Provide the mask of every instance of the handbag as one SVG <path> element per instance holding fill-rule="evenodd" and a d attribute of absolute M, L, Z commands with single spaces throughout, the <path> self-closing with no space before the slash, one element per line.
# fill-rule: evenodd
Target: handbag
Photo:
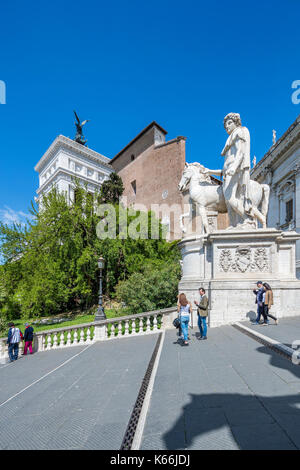
<path fill-rule="evenodd" d="M 173 320 L 173 325 L 175 328 L 179 328 L 180 326 L 180 320 L 178 317 Z"/>

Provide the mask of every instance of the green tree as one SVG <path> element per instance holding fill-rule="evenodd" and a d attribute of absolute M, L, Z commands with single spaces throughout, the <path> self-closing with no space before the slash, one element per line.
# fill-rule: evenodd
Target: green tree
<path fill-rule="evenodd" d="M 151 239 L 150 221 L 155 216 L 150 213 L 134 213 L 118 204 L 114 205 L 117 221 L 115 238 L 98 239 L 97 234 L 97 224 L 105 219 L 105 214 L 101 216 L 97 215 L 94 198 L 76 182 L 76 199 L 72 205 L 68 205 L 64 195 L 60 194 L 54 189 L 42 199 L 42 207 L 39 212 L 32 206 L 31 213 L 33 218 L 26 227 L 15 225 L 11 227 L 0 224 L 0 253 L 5 263 L 1 267 L 0 308 L 8 310 L 16 319 L 19 314 L 25 317 L 55 314 L 79 307 L 85 309 L 97 303 L 99 285 L 97 259 L 101 255 L 105 258 L 104 281 L 104 292 L 111 297 L 116 296 L 115 289 L 120 281 L 125 281 L 135 274 L 148 277 L 147 272 L 166 273 L 170 270 L 170 278 L 174 279 L 172 272 L 179 259 L 179 251 L 175 243 L 169 243 L 163 238 L 162 227 L 158 222 L 157 239 Z M 137 220 L 138 233 L 148 236 L 148 239 L 126 237 L 130 224 Z M 152 302 L 158 308 L 164 303 L 160 297 L 148 294 Z M 1 285 L 6 295 L 1 297 Z M 169 299 L 165 293 L 168 304 Z M 150 283 L 146 285 L 151 288 Z"/>
<path fill-rule="evenodd" d="M 101 203 L 110 203 L 115 204 L 119 203 L 119 199 L 122 195 L 124 191 L 124 186 L 121 177 L 117 173 L 113 172 L 109 176 L 108 180 L 104 181 L 101 187 L 99 201 Z"/>

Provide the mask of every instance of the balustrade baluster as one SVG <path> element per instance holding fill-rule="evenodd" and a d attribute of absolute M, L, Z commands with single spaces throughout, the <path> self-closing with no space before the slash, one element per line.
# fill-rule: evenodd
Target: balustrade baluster
<path fill-rule="evenodd" d="M 114 338 L 115 336 L 115 326 L 113 322 L 111 325 L 110 336 L 110 338 Z"/>
<path fill-rule="evenodd" d="M 73 345 L 76 345 L 78 342 L 78 330 L 76 329 L 74 330 L 73 341 Z"/>
<path fill-rule="evenodd" d="M 143 334 L 143 319 L 142 316 L 139 320 L 139 334 Z"/>
<path fill-rule="evenodd" d="M 154 314 L 153 325 L 153 331 L 157 331 L 158 330 L 157 325 L 157 314 Z"/>
<path fill-rule="evenodd" d="M 129 322 L 127 319 L 125 322 L 125 336 L 128 336 L 129 334 Z"/>
<path fill-rule="evenodd" d="M 69 330 L 67 336 L 67 341 L 66 346 L 71 346 L 71 331 L 73 330 Z"/>
<path fill-rule="evenodd" d="M 91 332 L 89 326 L 87 330 L 87 335 L 86 342 L 89 343 L 91 342 Z"/>
<path fill-rule="evenodd" d="M 146 333 L 150 332 L 151 331 L 150 328 L 150 318 L 148 315 L 146 325 Z"/>
<path fill-rule="evenodd" d="M 65 346 L 64 343 L 64 331 L 62 331 L 60 337 L 60 343 L 59 345 L 61 348 Z"/>
<path fill-rule="evenodd" d="M 80 340 L 79 344 L 84 344 L 84 330 L 85 329 L 81 328 L 80 335 Z"/>
<path fill-rule="evenodd" d="M 58 346 L 58 340 L 57 333 L 54 333 L 53 345 L 53 349 L 56 349 Z"/>
<path fill-rule="evenodd" d="M 118 337 L 121 337 L 122 335 L 122 322 L 120 322 L 122 321 L 118 322 Z"/>
<path fill-rule="evenodd" d="M 136 323 L 134 318 L 131 323 L 132 331 L 132 335 L 135 335 L 136 333 Z"/>
<path fill-rule="evenodd" d="M 47 348 L 45 349 L 50 350 L 52 345 L 51 344 L 51 335 L 50 332 L 47 336 Z"/>

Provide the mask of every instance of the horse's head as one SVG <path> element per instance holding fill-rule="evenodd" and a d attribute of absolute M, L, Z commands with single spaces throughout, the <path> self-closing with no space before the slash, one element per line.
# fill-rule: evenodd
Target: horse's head
<path fill-rule="evenodd" d="M 185 163 L 185 167 L 180 181 L 178 185 L 178 187 L 179 191 L 183 191 L 187 189 L 191 178 L 193 174 L 193 171 L 191 165 L 187 163 Z"/>
<path fill-rule="evenodd" d="M 180 181 L 178 187 L 179 190 L 182 191 L 186 190 L 189 184 L 192 177 L 194 176 L 197 181 L 203 183 L 201 182 L 211 183 L 211 179 L 209 175 L 205 173 L 206 168 L 204 166 L 197 162 L 193 163 L 190 164 L 186 163 L 185 162 L 185 167 Z"/>

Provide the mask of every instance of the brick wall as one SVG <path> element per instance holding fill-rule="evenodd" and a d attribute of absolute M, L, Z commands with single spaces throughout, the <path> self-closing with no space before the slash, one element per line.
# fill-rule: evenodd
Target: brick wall
<path fill-rule="evenodd" d="M 141 138 L 138 139 L 130 145 L 119 155 L 113 159 L 111 163 L 116 172 L 120 172 L 123 168 L 130 164 L 132 160 L 132 156 L 136 159 L 144 152 L 150 147 L 154 144 L 154 127 L 152 127 L 146 131 Z"/>
<path fill-rule="evenodd" d="M 178 184 L 181 178 L 185 162 L 185 137 L 178 137 L 178 138 L 158 146 L 152 145 L 139 155 L 135 160 L 128 162 L 129 163 L 117 172 L 122 179 L 125 189 L 123 196 L 127 197 L 127 205 L 144 204 L 149 211 L 152 204 L 166 205 L 159 214 L 155 211 L 162 220 L 168 216 L 168 208 L 175 204 L 178 204 L 178 211 L 170 221 L 170 238 L 173 239 L 181 238 L 181 232 L 179 229 L 179 223 L 177 219 L 182 211 L 183 205 L 183 199 L 181 194 L 178 189 Z"/>

